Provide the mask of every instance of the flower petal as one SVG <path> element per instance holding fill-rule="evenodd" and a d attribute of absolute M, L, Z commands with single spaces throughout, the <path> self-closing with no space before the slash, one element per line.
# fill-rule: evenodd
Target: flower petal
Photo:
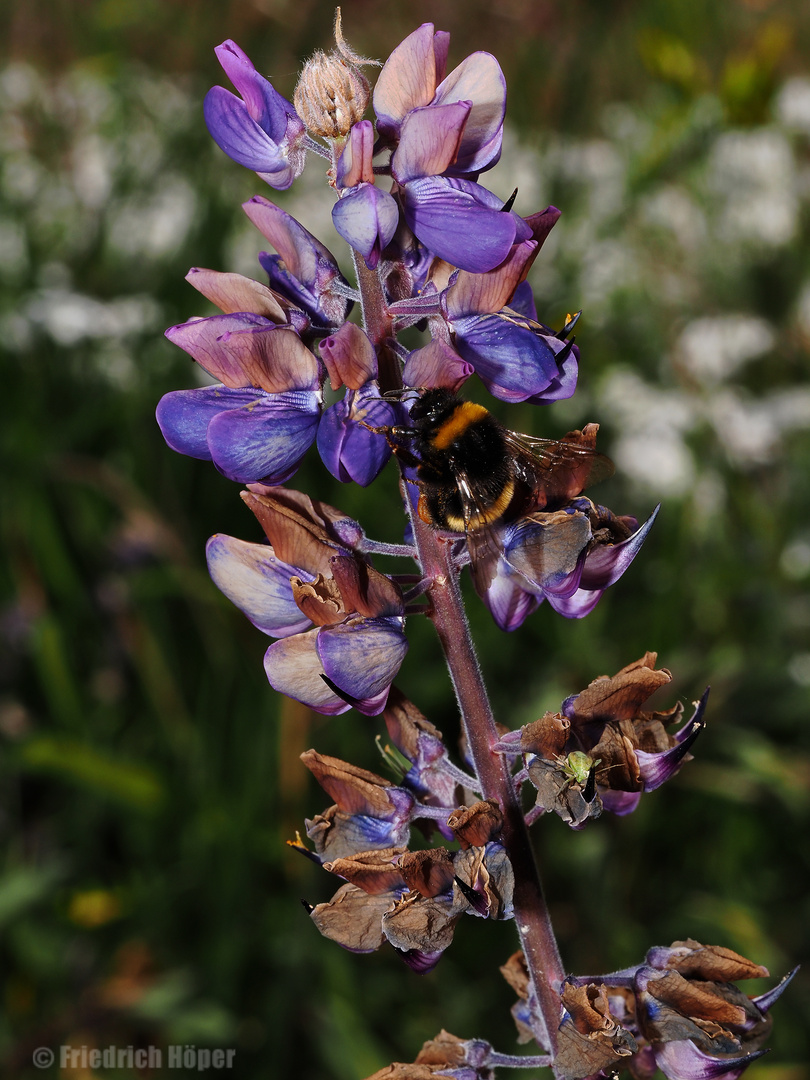
<path fill-rule="evenodd" d="M 253 386 L 251 375 L 256 376 L 256 372 L 247 373 L 238 357 L 222 343 L 223 336 L 232 331 L 268 330 L 275 325 L 261 316 L 248 312 L 193 319 L 168 328 L 165 332 L 166 337 L 185 351 L 206 371 L 214 378 L 231 388 Z"/>
<path fill-rule="evenodd" d="M 751 1000 L 764 1015 L 780 997 L 797 973 L 799 969 L 797 966 L 781 979 L 779 983 L 770 990 L 760 995 L 755 996 Z"/>
<path fill-rule="evenodd" d="M 233 389 L 219 385 L 172 392 L 165 395 L 159 403 L 156 412 L 157 422 L 168 445 L 177 452 L 203 460 L 211 460 L 212 456 L 207 439 L 208 426 L 212 419 L 224 411 L 243 407 L 250 408 L 263 398 L 261 392 L 250 388 Z"/>
<path fill-rule="evenodd" d="M 525 619 L 537 609 L 543 599 L 524 590 L 511 575 L 502 572 L 495 575 L 481 596 L 499 629 L 510 632 L 521 626 Z"/>
<path fill-rule="evenodd" d="M 337 274 L 337 262 L 329 250 L 291 215 L 263 196 L 255 196 L 243 204 L 243 209 L 250 220 L 272 245 L 282 258 L 287 270 L 309 288 L 315 285 L 324 266 L 328 266 Z"/>
<path fill-rule="evenodd" d="M 295 178 L 295 173 L 276 143 L 249 114 L 243 101 L 224 88 L 215 85 L 204 98 L 204 118 L 211 136 L 223 151 L 236 163 L 263 175 L 270 185 L 280 190 L 288 188 Z"/>
<path fill-rule="evenodd" d="M 750 1064 L 768 1052 L 766 1049 L 736 1057 L 727 1056 L 716 1057 L 703 1052 L 690 1040 L 681 1040 L 653 1046 L 656 1064 L 669 1080 L 736 1080 Z"/>
<path fill-rule="evenodd" d="M 507 530 L 504 547 L 504 562 L 519 578 L 521 586 L 539 597 L 548 596 L 567 598 L 578 589 L 583 567 L 583 554 L 591 539 L 591 526 L 586 514 L 558 512 L 538 513 L 517 521 Z"/>
<path fill-rule="evenodd" d="M 349 951 L 357 953 L 368 953 L 377 950 L 385 939 L 382 930 L 382 916 L 390 907 L 394 899 L 393 895 L 386 893 L 371 896 L 355 885 L 348 883 L 341 887 L 330 901 L 316 905 L 309 914 L 322 935 L 337 943 Z"/>
<path fill-rule="evenodd" d="M 344 384 L 351 390 L 358 390 L 368 382 L 377 378 L 377 360 L 373 345 L 365 332 L 355 323 L 348 322 L 343 324 L 335 334 L 325 338 L 320 342 L 319 351 L 329 374 L 332 389 L 336 391 Z"/>
<path fill-rule="evenodd" d="M 255 196 L 242 206 L 251 221 L 274 247 L 278 255 L 260 254 L 259 261 L 269 275 L 271 287 L 301 307 L 317 322 L 325 321 L 337 327 L 344 321 L 352 303 L 343 295 L 331 290 L 332 281 L 338 280 L 346 285 L 334 257 L 328 249 L 288 213 L 261 196 Z"/>
<path fill-rule="evenodd" d="M 392 195 L 371 184 L 363 183 L 338 200 L 332 208 L 332 219 L 336 231 L 351 247 L 362 255 L 369 269 L 375 269 L 382 252 L 392 239 L 399 223 L 399 208 Z"/>
<path fill-rule="evenodd" d="M 471 101 L 472 109 L 466 125 L 457 160 L 450 171 L 454 174 L 477 173 L 493 167 L 500 157 L 506 104 L 506 82 L 498 61 L 488 52 L 475 52 L 469 56 L 445 78 L 437 88 L 432 107 L 450 102 Z"/>
<path fill-rule="evenodd" d="M 435 176 L 445 172 L 455 160 L 466 122 L 473 104 L 468 101 L 459 101 L 451 104 L 415 109 L 408 113 L 401 127 L 399 144 L 391 159 L 391 168 L 394 178 L 402 184 L 418 177 Z"/>
<path fill-rule="evenodd" d="M 269 81 L 259 74 L 245 52 L 229 38 L 214 50 L 223 69 L 243 99 L 248 113 L 268 134 L 278 144 L 286 134 L 288 117 L 297 115 L 292 104 L 273 88 Z"/>
<path fill-rule="evenodd" d="M 644 785 L 644 791 L 649 792 L 659 787 L 678 771 L 686 755 L 696 739 L 705 726 L 703 716 L 709 693 L 707 688 L 699 702 L 691 719 L 678 734 L 678 742 L 668 750 L 657 753 L 649 753 L 637 748 L 635 752 L 638 761 L 640 775 Z"/>
<path fill-rule="evenodd" d="M 291 392 L 286 394 L 265 395 L 238 408 L 222 412 L 210 421 L 207 436 L 212 458 L 218 469 L 231 479 L 243 483 L 263 482 L 269 484 L 281 484 L 294 474 L 302 458 L 316 437 L 320 411 L 318 396 L 314 393 Z"/>
<path fill-rule="evenodd" d="M 165 336 L 187 352 L 211 375 L 230 388 L 257 387 L 270 393 L 278 393 L 294 389 L 309 390 L 319 386 L 317 361 L 291 327 L 278 326 L 266 319 L 250 313 L 236 313 L 191 320 L 168 329 Z"/>
<path fill-rule="evenodd" d="M 607 544 L 595 547 L 588 555 L 582 577 L 581 588 L 587 590 L 602 590 L 616 582 L 626 570 L 638 553 L 654 522 L 660 509 L 660 504 L 655 509 L 646 522 L 629 537 L 617 544 Z"/>
<path fill-rule="evenodd" d="M 389 426 L 396 424 L 398 418 L 396 404 L 380 399 L 379 392 L 365 391 L 349 392 L 343 400 L 332 405 L 325 412 L 318 429 L 317 444 L 320 457 L 334 477 L 342 482 L 353 481 L 366 487 L 374 480 L 391 456 L 391 451 L 385 436 L 370 431 L 366 424 L 372 427 Z"/>
<path fill-rule="evenodd" d="M 508 255 L 515 238 L 517 224 L 511 214 L 490 208 L 488 199 L 479 194 L 485 190 L 478 185 L 452 178 L 432 176 L 411 180 L 402 190 L 405 216 L 409 227 L 421 242 L 436 255 L 457 267 L 481 274 L 500 264 Z"/>
<path fill-rule="evenodd" d="M 443 32 L 434 33 L 433 23 L 424 23 L 401 42 L 388 57 L 376 82 L 373 94 L 373 106 L 377 119 L 377 130 L 387 137 L 395 136 L 403 119 L 411 109 L 429 104 L 434 95 L 437 83 L 443 76 L 450 36 Z"/>
<path fill-rule="evenodd" d="M 338 188 L 351 188 L 362 182 L 374 183 L 373 160 L 374 132 L 372 122 L 363 120 L 357 123 L 352 127 L 346 144 L 337 164 L 335 180 Z"/>
<path fill-rule="evenodd" d="M 403 381 L 405 385 L 417 388 L 427 388 L 442 387 L 457 391 L 474 370 L 471 364 L 463 360 L 449 344 L 437 338 L 433 338 L 428 344 L 410 353 L 403 369 Z"/>
<path fill-rule="evenodd" d="M 602 801 L 603 809 L 619 816 L 625 816 L 635 811 L 641 799 L 641 792 L 630 792 L 600 788 L 599 794 Z"/>
<path fill-rule="evenodd" d="M 474 274 L 461 270 L 444 295 L 444 306 L 450 320 L 466 315 L 496 313 L 508 305 L 519 284 L 524 280 L 539 247 L 536 241 L 528 240 L 513 246 L 505 260 L 495 269 L 486 274 Z"/>
<path fill-rule="evenodd" d="M 203 295 L 227 314 L 248 312 L 261 316 L 278 324 L 288 323 L 287 314 L 272 291 L 265 285 L 236 273 L 227 273 L 194 267 L 186 274 L 186 280 Z"/>
<path fill-rule="evenodd" d="M 318 635 L 317 650 L 326 676 L 342 691 L 357 701 L 356 708 L 371 715 L 377 715 L 368 711 L 371 704 L 376 704 L 383 693 L 387 698 L 387 692 L 401 665 L 407 650 L 403 619 L 395 617 L 363 620 L 322 628 Z M 384 700 L 376 711 L 382 711 Z"/>
<path fill-rule="evenodd" d="M 216 534 L 207 543 L 206 554 L 210 576 L 219 589 L 264 633 L 278 639 L 307 631 L 312 625 L 295 603 L 290 578 L 297 575 L 307 581 L 313 580 L 313 576 L 278 559 L 270 545 L 250 543 L 222 534 Z"/>
<path fill-rule="evenodd" d="M 566 618 L 575 619 L 583 618 L 593 610 L 603 594 L 604 590 L 586 590 L 581 588 L 568 598 L 550 596 L 547 599 L 554 610 Z"/>
<path fill-rule="evenodd" d="M 467 316 L 456 319 L 453 324 L 456 348 L 460 355 L 474 366 L 477 373 L 492 394 L 502 400 L 513 402 L 525 401 L 545 392 L 561 376 L 556 355 L 570 349 L 567 344 L 550 334 L 545 334 L 540 324 L 532 324 L 507 310 L 495 313 Z"/>
<path fill-rule="evenodd" d="M 209 91 L 204 102 L 204 117 L 210 133 L 222 150 L 238 163 L 255 171 L 272 186 L 279 189 L 287 189 L 304 168 L 306 151 L 301 144 L 306 138 L 305 127 L 291 103 L 284 98 L 256 70 L 244 52 L 233 41 L 226 41 L 215 50 L 222 66 L 241 95 L 241 99 L 222 87 L 216 86 Z"/>
<path fill-rule="evenodd" d="M 579 349 L 574 345 L 570 352 L 558 354 L 557 361 L 559 372 L 558 376 L 552 380 L 546 388 L 538 394 L 526 399 L 528 403 L 537 405 L 546 404 L 560 400 L 566 400 L 572 396 L 576 389 L 578 377 Z M 491 391 L 494 397 L 502 397 L 497 387 L 492 386 Z"/>
<path fill-rule="evenodd" d="M 265 654 L 264 667 L 271 686 L 279 692 L 307 705 L 315 711 L 328 715 L 343 714 L 352 706 L 332 691 L 322 677 L 322 665 L 316 649 L 317 637 L 321 631 L 316 629 L 280 640 L 270 645 Z"/>

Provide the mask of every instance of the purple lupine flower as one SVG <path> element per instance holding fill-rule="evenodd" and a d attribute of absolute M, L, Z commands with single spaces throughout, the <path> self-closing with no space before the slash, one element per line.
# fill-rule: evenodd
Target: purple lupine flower
<path fill-rule="evenodd" d="M 513 630 L 546 599 L 555 601 L 573 594 L 579 588 L 586 552 L 592 540 L 592 529 L 587 515 L 575 510 L 572 514 L 562 510 L 549 513 L 535 513 L 502 527 L 499 538 L 500 550 L 496 571 L 489 582 L 477 567 L 473 566 L 473 579 L 486 606 L 501 629 Z"/>
<path fill-rule="evenodd" d="M 570 976 L 566 982 L 572 988 L 602 992 L 614 1016 L 629 1029 L 638 1046 L 630 1067 L 633 1076 L 648 1078 L 659 1068 L 669 1080 L 736 1080 L 747 1067 L 766 1052 L 761 1048 L 771 1029 L 769 1010 L 793 978 L 794 970 L 769 992 L 750 998 L 737 988 L 736 981 L 768 976 L 767 970 L 726 947 L 707 946 L 690 939 L 650 949 L 644 963 L 602 976 Z"/>
<path fill-rule="evenodd" d="M 346 535 L 358 531 L 355 524 L 334 509 L 282 488 L 266 488 L 263 493 L 243 492 L 243 498 L 264 529 L 271 546 L 241 544 L 231 538 L 213 537 L 209 545 L 210 569 L 216 584 L 266 633 L 279 638 L 265 653 L 265 670 L 272 687 L 330 716 L 354 708 L 373 716 L 382 711 L 391 685 L 407 650 L 401 592 L 396 583 L 367 564 L 361 556 L 349 550 Z"/>
<path fill-rule="evenodd" d="M 325 626 L 275 642 L 265 653 L 265 673 L 274 689 L 326 715 L 340 714 L 353 707 L 366 715 L 378 715 L 384 707 L 390 686 L 398 671 L 407 650 L 403 617 L 364 618 L 349 616 L 338 625 Z"/>
<path fill-rule="evenodd" d="M 367 487 L 377 476 L 391 456 L 391 450 L 384 437 L 369 430 L 370 427 L 381 427 L 396 424 L 399 411 L 396 404 L 381 397 L 376 381 L 356 390 L 349 389 L 342 400 L 331 405 L 323 415 L 318 429 L 317 442 L 319 454 L 330 473 L 343 483 L 352 481 Z"/>
<path fill-rule="evenodd" d="M 167 393 L 158 404 L 157 419 L 167 443 L 178 452 L 213 462 L 225 476 L 239 482 L 282 483 L 295 473 L 304 454 L 316 439 L 322 401 L 317 360 L 291 328 L 276 325 L 262 316 L 241 313 L 194 320 L 168 329 L 165 336 L 189 353 L 213 377 L 222 384 Z"/>
<path fill-rule="evenodd" d="M 373 101 L 382 145 L 395 147 L 389 164 L 408 227 L 429 250 L 454 265 L 479 273 L 494 268 L 506 257 L 514 241 L 526 239 L 525 226 L 495 196 L 474 181 L 479 173 L 497 163 L 501 148 L 506 89 L 502 71 L 492 55 L 481 52 L 471 55 L 445 79 L 448 36 L 434 33 L 433 24 L 425 24 L 402 42 L 385 64 L 376 84 Z"/>
<path fill-rule="evenodd" d="M 627 535 L 628 530 L 636 525 L 636 520 L 628 516 L 619 518 L 603 507 L 597 507 L 589 512 L 596 517 L 593 523 L 594 535 L 601 533 L 601 538 L 586 552 L 582 567 L 582 571 L 577 590 L 566 596 L 545 595 L 549 603 L 558 613 L 568 618 L 582 618 L 593 610 L 606 589 L 620 579 L 635 558 L 644 542 L 657 516 L 660 507 L 656 507 L 645 523 Z M 578 500 L 581 505 L 590 500 Z"/>
<path fill-rule="evenodd" d="M 760 1048 L 770 1032 L 771 1023 L 767 1009 L 778 994 L 769 998 L 764 1005 L 742 993 L 731 980 L 768 976 L 767 970 L 728 949 L 702 946 L 696 941 L 675 942 L 670 950 L 656 949 L 649 954 L 657 966 L 641 965 L 634 974 L 637 1022 L 641 1033 L 652 1048 L 655 1063 L 670 1080 L 736 1080 L 748 1066 L 765 1052 Z M 776 990 L 781 992 L 789 978 Z"/>
<path fill-rule="evenodd" d="M 311 502 L 306 496 L 281 488 L 267 488 L 265 494 L 244 493 L 244 500 L 257 517 L 268 537 L 268 543 L 252 543 L 219 533 L 209 539 L 206 550 L 209 573 L 216 586 L 264 633 L 275 638 L 284 638 L 310 630 L 314 623 L 299 603 L 302 584 L 313 584 L 320 575 L 330 576 L 334 554 L 350 555 L 352 545 L 343 538 L 356 524 L 333 508 Z"/>
<path fill-rule="evenodd" d="M 369 121 L 361 121 L 352 128 L 336 169 L 336 186 L 341 196 L 332 209 L 332 218 L 336 231 L 357 251 L 362 255 L 369 269 L 375 269 L 383 251 L 393 238 L 399 223 L 399 208 L 391 194 L 376 186 L 372 163 L 374 139 L 373 126 Z"/>
<path fill-rule="evenodd" d="M 605 809 L 622 816 L 635 810 L 642 793 L 654 790 L 677 772 L 702 729 L 708 690 L 696 705 L 691 719 L 672 735 L 665 730 L 680 720 L 683 710 L 681 703 L 666 712 L 645 713 L 641 707 L 655 691 L 672 680 L 667 669 L 655 670 L 656 653 L 649 653 L 611 677 L 603 676 L 593 681 L 584 691 L 565 700 L 558 714 L 547 713 L 536 721 L 503 736 L 494 747 L 496 752 L 514 756 L 523 755 L 527 777 L 537 790 L 536 805 L 526 820 L 534 820 L 540 813 L 554 811 L 576 830 Z"/>
<path fill-rule="evenodd" d="M 458 364 L 464 361 L 477 373 L 493 396 L 510 402 L 524 401 L 539 404 L 571 397 L 576 387 L 579 354 L 572 341 L 567 340 L 576 320 L 570 317 L 563 330 L 557 333 L 538 321 L 531 290 L 525 279 L 546 238 L 561 214 L 551 205 L 545 210 L 522 220 L 528 237 L 513 245 L 501 263 L 487 273 L 473 273 L 463 270 L 450 273 L 451 268 L 431 269 L 430 280 L 416 299 L 406 297 L 391 303 L 391 311 L 402 325 L 426 317 L 439 315 L 444 319 Z M 444 382 L 419 381 L 408 375 L 405 383 L 416 386 L 449 385 Z"/>
<path fill-rule="evenodd" d="M 304 124 L 291 103 L 275 90 L 268 80 L 259 74 L 245 53 L 232 40 L 227 40 L 215 49 L 219 62 L 242 98 L 219 86 L 213 87 L 206 96 L 204 103 L 204 118 L 210 134 L 225 153 L 239 164 L 254 171 L 272 187 L 281 190 L 288 188 L 303 170 L 309 141 Z"/>
<path fill-rule="evenodd" d="M 407 847 L 415 798 L 411 794 L 374 773 L 338 759 L 308 749 L 300 758 L 327 793 L 335 800 L 335 805 L 307 823 L 307 834 L 314 843 L 316 851 L 323 861 L 354 856 L 358 853 L 394 847 Z"/>
<path fill-rule="evenodd" d="M 383 715 L 388 733 L 399 753 L 406 759 L 402 767 L 403 774 L 401 784 L 418 795 L 421 801 L 429 805 L 452 806 L 459 786 L 468 786 L 475 782 L 461 774 L 451 763 L 441 734 L 414 705 L 396 687 L 392 687 Z M 454 835 L 452 829 L 437 822 L 439 829 L 448 840 Z"/>
<path fill-rule="evenodd" d="M 377 381 L 378 371 L 376 354 L 370 340 L 363 330 L 353 323 L 344 323 L 337 333 L 320 342 L 320 353 L 325 363 L 333 390 L 346 386 L 345 398 L 328 407 L 323 416 L 318 431 L 317 443 L 321 458 L 331 473 L 342 482 L 354 481 L 362 486 L 370 484 L 390 458 L 391 449 L 384 435 L 373 432 L 370 428 L 394 425 L 401 420 L 402 408 L 400 403 L 382 399 Z"/>
<path fill-rule="evenodd" d="M 401 592 L 394 582 L 354 557 L 337 555 L 330 558 L 332 580 L 301 588 L 297 601 L 316 626 L 313 630 L 277 641 L 267 649 L 264 664 L 268 681 L 277 690 L 317 711 L 332 715 L 344 712 L 353 707 L 367 715 L 377 715 L 384 709 L 389 690 L 407 651 Z"/>
<path fill-rule="evenodd" d="M 606 809 L 618 814 L 626 814 L 635 809 L 642 793 L 655 790 L 675 774 L 688 756 L 688 751 L 705 725 L 703 718 L 709 691 L 696 703 L 692 717 L 675 734 L 668 734 L 666 729 L 679 721 L 684 709 L 680 703 L 668 711 L 647 713 L 641 707 L 656 690 L 671 681 L 671 674 L 665 669 L 655 670 L 656 653 L 648 653 L 639 660 L 625 667 L 614 676 L 595 679 L 586 690 L 563 701 L 562 714 L 570 720 L 571 730 L 566 749 L 576 746 L 596 762 L 595 775 L 596 788 Z"/>
<path fill-rule="evenodd" d="M 473 53 L 445 78 L 449 41 L 447 32 L 434 32 L 433 24 L 425 23 L 403 40 L 389 56 L 377 80 L 373 95 L 373 105 L 381 138 L 385 144 L 392 145 L 401 140 L 403 124 L 414 110 L 465 103 L 467 113 L 453 171 L 453 175 L 473 175 L 490 168 L 496 164 L 500 155 L 506 100 L 506 83 L 499 64 L 492 55 L 484 52 Z"/>
<path fill-rule="evenodd" d="M 515 245 L 500 266 L 486 274 L 472 274 L 461 271 L 453 277 L 441 296 L 442 311 L 459 354 L 470 363 L 493 396 L 512 402 L 528 401 L 539 404 L 571 397 L 576 387 L 578 350 L 567 340 L 564 332 L 558 334 L 537 321 L 535 317 L 511 306 L 517 290 L 525 283 L 525 278 L 545 239 L 559 216 L 555 207 L 526 219 L 532 230 L 532 238 Z M 533 308 L 530 291 L 524 290 L 519 298 L 520 306 Z"/>
<path fill-rule="evenodd" d="M 278 254 L 260 253 L 259 261 L 269 278 L 271 288 L 304 311 L 317 328 L 337 328 L 344 322 L 351 307 L 351 301 L 347 299 L 348 285 L 340 271 L 336 259 L 328 249 L 288 213 L 263 196 L 255 196 L 242 206 L 249 219 L 273 246 Z"/>
<path fill-rule="evenodd" d="M 617 517 L 580 496 L 556 511 L 534 513 L 503 526 L 499 531 L 499 556 L 493 570 L 485 566 L 478 572 L 473 564 L 473 579 L 477 590 L 500 628 L 509 631 L 516 629 L 545 599 L 556 612 L 568 618 L 581 618 L 593 610 L 606 588 L 617 581 L 638 553 L 657 515 L 657 508 L 644 525 L 631 532 L 635 519 Z M 609 522 L 613 530 L 604 527 Z"/>

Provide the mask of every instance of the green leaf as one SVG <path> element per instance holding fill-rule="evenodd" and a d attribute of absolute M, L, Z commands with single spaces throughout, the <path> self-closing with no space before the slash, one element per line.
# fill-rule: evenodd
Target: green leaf
<path fill-rule="evenodd" d="M 54 773 L 71 782 L 117 800 L 133 808 L 141 810 L 155 810 L 163 800 L 165 793 L 161 780 L 153 771 L 142 765 L 116 759 L 99 750 L 80 742 L 48 736 L 37 736 L 27 741 L 19 750 L 23 767 L 35 771 L 45 771 Z"/>

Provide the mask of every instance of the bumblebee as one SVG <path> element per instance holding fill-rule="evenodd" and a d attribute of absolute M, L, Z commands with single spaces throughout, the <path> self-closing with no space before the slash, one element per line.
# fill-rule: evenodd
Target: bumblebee
<path fill-rule="evenodd" d="M 420 517 L 435 528 L 475 538 L 479 547 L 486 533 L 501 522 L 561 504 L 579 495 L 586 485 L 613 475 L 613 462 L 592 447 L 597 426 L 591 425 L 582 432 L 572 432 L 562 440 L 535 438 L 506 429 L 485 407 L 465 400 L 446 388 L 427 389 L 414 403 L 410 412 L 411 425 L 372 429 L 385 435 L 395 455 L 416 470 L 416 481 L 420 491 L 418 510 Z"/>

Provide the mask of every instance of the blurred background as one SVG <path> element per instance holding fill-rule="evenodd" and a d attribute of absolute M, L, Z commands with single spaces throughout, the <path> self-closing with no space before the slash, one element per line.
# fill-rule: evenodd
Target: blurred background
<path fill-rule="evenodd" d="M 163 339 L 163 328 L 209 309 L 182 278 L 191 265 L 260 275 L 255 255 L 266 245 L 239 208 L 255 192 L 274 197 L 339 253 L 317 158 L 291 192 L 279 197 L 213 146 L 202 123 L 201 98 L 222 76 L 212 48 L 233 37 L 289 97 L 303 57 L 329 42 L 333 6 L 313 0 L 10 0 L 0 11 L 0 335 L 3 417 L 0 433 L 0 1076 L 108 1075 L 31 1068 L 34 1047 L 185 1044 L 237 1048 L 233 1077 L 356 1080 L 393 1060 L 407 1060 L 442 1027 L 513 1050 L 512 993 L 496 971 L 515 948 L 514 928 L 466 919 L 435 972 L 414 976 L 389 950 L 357 957 L 320 938 L 298 903 L 329 899 L 338 883 L 284 844 L 329 802 L 296 759 L 310 745 L 381 772 L 374 737 L 383 725 L 352 713 L 328 720 L 281 700 L 267 686 L 260 661 L 268 641 L 217 593 L 205 574 L 204 541 L 215 531 L 260 538 L 234 487 L 209 465 L 172 454 L 153 421 L 160 395 L 196 383 L 190 359 Z M 645 518 L 659 500 L 663 511 L 639 559 L 586 620 L 570 623 L 543 607 L 515 635 L 501 635 L 473 596 L 470 614 L 500 721 L 514 728 L 653 649 L 675 679 L 656 704 L 690 703 L 711 683 L 708 725 L 691 764 L 626 820 L 607 817 L 574 835 L 555 817 L 534 828 L 566 966 L 594 974 L 640 961 L 648 946 L 690 936 L 738 950 L 780 975 L 808 956 L 810 751 L 810 8 L 801 0 L 547 0 L 344 2 L 344 31 L 358 52 L 381 58 L 423 20 L 452 32 L 450 66 L 481 47 L 496 53 L 510 85 L 508 147 L 486 184 L 506 197 L 517 184 L 520 213 L 556 204 L 564 214 L 532 271 L 540 317 L 554 326 L 580 307 L 581 387 L 573 401 L 545 410 L 514 406 L 504 417 L 512 428 L 553 436 L 593 419 L 619 472 L 597 495 L 615 511 Z M 774 1010 L 773 1052 L 750 1069 L 751 1080 L 799 1080 L 809 1075 L 810 983 L 802 973 Z M 459 720 L 429 624 L 411 620 L 411 651 L 397 683 L 455 743 Z M 340 488 L 312 455 L 292 484 L 357 516 L 371 535 L 396 536 L 397 491 L 392 467 L 367 491 Z"/>

